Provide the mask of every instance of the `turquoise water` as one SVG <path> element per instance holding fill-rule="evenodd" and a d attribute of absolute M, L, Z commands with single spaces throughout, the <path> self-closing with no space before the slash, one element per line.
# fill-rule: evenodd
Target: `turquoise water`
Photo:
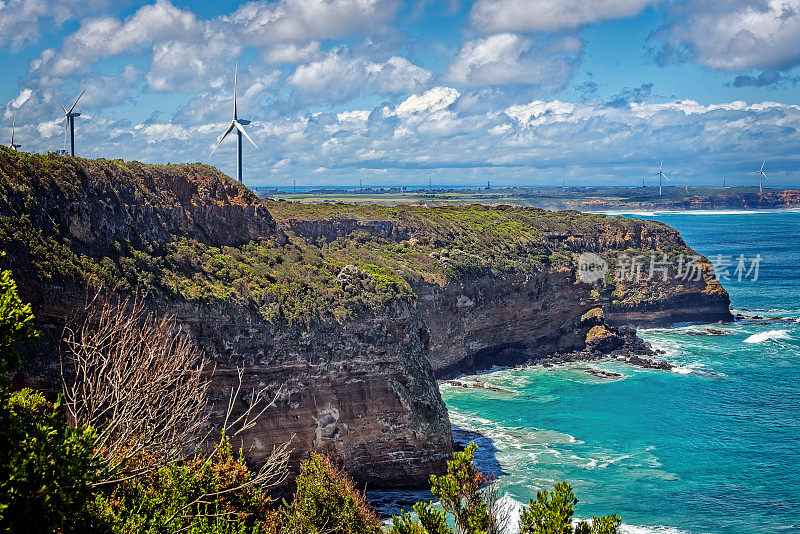
<path fill-rule="evenodd" d="M 622 515 L 626 532 L 699 533 L 775 533 L 800 531 L 800 237 L 800 213 L 660 214 L 647 216 L 675 227 L 691 247 L 705 255 L 762 256 L 758 280 L 725 281 L 735 311 L 747 316 L 782 317 L 778 320 L 751 319 L 727 325 L 697 325 L 642 331 L 642 337 L 668 352 L 664 358 L 679 366 L 672 372 L 640 369 L 616 362 L 498 371 L 478 378 L 499 390 L 476 390 L 443 385 L 441 389 L 454 423 L 492 438 L 504 475 L 500 478 L 504 492 L 516 502 L 526 502 L 535 492 L 560 480 L 570 480 L 580 501 L 575 514 L 581 517 L 610 513 Z M 616 372 L 624 376 L 616 380 L 597 378 L 585 371 L 590 367 Z M 721 330 L 723 335 L 709 335 L 704 328 Z"/>

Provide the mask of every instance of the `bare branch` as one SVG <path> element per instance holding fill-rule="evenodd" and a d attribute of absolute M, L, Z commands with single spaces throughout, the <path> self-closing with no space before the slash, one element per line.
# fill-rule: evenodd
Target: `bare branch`
<path fill-rule="evenodd" d="M 62 378 L 68 413 L 74 424 L 92 426 L 98 434 L 95 454 L 103 457 L 108 471 L 105 483 L 114 482 L 156 469 L 179 459 L 198 442 L 199 433 L 208 421 L 207 404 L 209 381 L 206 361 L 189 335 L 180 328 L 172 317 L 157 318 L 146 310 L 141 302 L 125 300 L 101 300 L 96 297 L 88 304 L 84 320 L 75 327 L 66 327 L 62 353 Z M 71 365 L 71 378 L 67 377 L 64 367 L 65 355 Z"/>

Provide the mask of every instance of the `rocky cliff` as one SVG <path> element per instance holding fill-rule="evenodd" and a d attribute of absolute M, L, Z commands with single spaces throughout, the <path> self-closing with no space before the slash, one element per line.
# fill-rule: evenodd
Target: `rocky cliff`
<path fill-rule="evenodd" d="M 672 321 L 729 319 L 727 293 L 707 275 L 694 282 L 616 280 L 613 275 L 587 285 L 577 279 L 577 254 L 595 252 L 610 261 L 622 253 L 673 256 L 692 253 L 675 231 L 659 223 L 525 208 L 468 206 L 459 208 L 319 206 L 263 201 L 218 171 L 204 165 L 156 166 L 124 162 L 19 154 L 0 148 L 0 243 L 4 252 L 2 267 L 11 268 L 53 345 L 64 323 L 80 311 L 87 288 L 102 287 L 121 294 L 140 293 L 153 309 L 172 314 L 189 329 L 217 366 L 211 394 L 221 402 L 243 367 L 245 387 L 265 387 L 278 394 L 278 403 L 244 439 L 250 459 L 258 462 L 273 445 L 291 439 L 297 457 L 317 448 L 336 454 L 357 480 L 375 486 L 424 484 L 428 474 L 441 468 L 452 447 L 449 421 L 435 379 L 467 370 L 518 363 L 556 353 L 587 349 L 590 328 L 605 324 L 661 324 Z M 44 346 L 32 351 L 17 382 L 57 388 L 55 349 Z"/>

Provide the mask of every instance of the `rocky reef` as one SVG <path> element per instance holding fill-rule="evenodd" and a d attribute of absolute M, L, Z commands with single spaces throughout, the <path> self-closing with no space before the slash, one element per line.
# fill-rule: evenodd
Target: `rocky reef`
<path fill-rule="evenodd" d="M 258 386 L 278 395 L 276 404 L 243 439 L 246 453 L 256 463 L 276 444 L 291 439 L 296 458 L 321 449 L 338 456 L 356 480 L 377 487 L 424 485 L 430 473 L 440 470 L 453 445 L 448 417 L 435 380 L 494 366 L 553 360 L 554 355 L 649 354 L 629 326 L 730 319 L 728 294 L 708 275 L 693 282 L 615 280 L 613 274 L 591 284 L 581 282 L 576 275 L 576 255 L 589 251 L 610 259 L 621 253 L 670 255 L 693 254 L 672 228 L 655 222 L 525 208 L 472 206 L 444 208 L 317 205 L 263 201 L 217 170 L 200 164 L 156 166 L 141 163 L 18 154 L 0 147 L 0 266 L 11 269 L 45 333 L 41 346 L 31 348 L 16 383 L 58 389 L 56 342 L 65 323 L 80 314 L 87 293 L 101 287 L 108 293 L 140 295 L 153 310 L 174 315 L 188 329 L 216 365 L 211 395 L 220 407 L 242 368 L 245 391 Z"/>

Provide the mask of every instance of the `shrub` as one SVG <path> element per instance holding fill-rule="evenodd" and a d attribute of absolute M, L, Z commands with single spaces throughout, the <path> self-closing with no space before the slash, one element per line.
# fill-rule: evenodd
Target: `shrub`
<path fill-rule="evenodd" d="M 39 533 L 69 531 L 74 517 L 80 513 L 96 478 L 98 465 L 91 457 L 96 435 L 89 428 L 71 428 L 63 415 L 61 397 L 54 405 L 47 402 L 42 394 L 28 389 L 12 393 L 8 391 L 8 374 L 20 364 L 17 348 L 37 335 L 32 325 L 33 317 L 30 306 L 22 302 L 9 270 L 0 271 L 0 452 L 0 528 L 4 531 Z"/>
<path fill-rule="evenodd" d="M 473 456 L 477 446 L 472 442 L 464 451 L 455 452 L 452 459 L 447 461 L 447 473 L 441 476 L 431 475 L 431 491 L 439 500 L 446 511 L 452 514 L 459 532 L 466 534 L 479 534 L 487 531 L 490 523 L 489 513 L 480 491 L 481 487 L 485 485 L 486 480 L 480 472 L 474 465 Z"/>
<path fill-rule="evenodd" d="M 377 534 L 382 532 L 379 520 L 362 495 L 355 487 L 353 482 L 340 467 L 334 465 L 330 459 L 315 453 L 302 464 L 300 474 L 296 480 L 297 488 L 291 503 L 284 501 L 282 512 L 284 519 L 284 532 L 296 534 Z"/>
<path fill-rule="evenodd" d="M 8 379 L 8 373 L 17 368 L 20 364 L 17 348 L 22 344 L 37 336 L 38 332 L 33 328 L 33 315 L 29 304 L 24 304 L 18 294 L 16 284 L 9 270 L 1 270 L 0 275 L 0 386 L 5 385 Z"/>
<path fill-rule="evenodd" d="M 393 517 L 389 534 L 478 534 L 493 534 L 505 531 L 509 520 L 508 509 L 499 504 L 496 488 L 492 483 L 485 487 L 485 477 L 474 467 L 473 456 L 477 446 L 473 442 L 463 452 L 456 452 L 448 462 L 446 475 L 431 477 L 432 491 L 439 500 L 443 510 L 435 508 L 434 503 L 417 503 L 412 507 L 418 519 L 414 519 L 411 514 L 405 511 Z M 594 517 L 591 522 L 580 522 L 573 528 L 572 519 L 577 501 L 568 482 L 556 483 L 553 493 L 539 490 L 536 501 L 531 500 L 530 505 L 523 508 L 519 521 L 520 534 L 617 534 L 621 519 L 617 516 Z M 448 513 L 451 515 L 455 530 L 447 523 Z"/>
<path fill-rule="evenodd" d="M 419 519 L 418 523 L 406 512 L 392 518 L 391 534 L 453 534 L 454 530 L 447 524 L 447 513 L 451 514 L 456 530 L 459 534 L 492 534 L 503 530 L 505 526 L 505 515 L 498 505 L 495 489 L 475 466 L 473 459 L 477 446 L 472 442 L 465 450 L 454 453 L 452 459 L 447 461 L 447 473 L 441 476 L 431 475 L 431 491 L 439 500 L 443 510 L 436 509 L 433 502 L 415 504 L 413 509 Z"/>
<path fill-rule="evenodd" d="M 575 497 L 571 487 L 567 482 L 560 482 L 555 485 L 553 493 L 545 490 L 537 492 L 537 500 L 531 500 L 529 506 L 523 508 L 520 518 L 520 534 L 617 534 L 621 519 L 617 516 L 594 517 L 591 522 L 580 522 L 573 529 L 572 520 L 575 504 L 579 501 Z"/>
<path fill-rule="evenodd" d="M 150 534 L 174 532 L 187 532 L 197 534 L 216 534 L 273 533 L 277 531 L 277 512 L 270 510 L 271 501 L 260 486 L 252 484 L 253 476 L 245 464 L 242 456 L 235 457 L 227 440 L 223 440 L 215 454 L 207 458 L 201 456 L 163 467 L 147 476 L 118 483 L 110 492 L 97 494 L 90 507 L 95 530 L 124 534 Z"/>
<path fill-rule="evenodd" d="M 91 429 L 69 427 L 62 413 L 60 398 L 54 405 L 47 402 L 41 393 L 26 389 L 9 395 L 4 392 L 0 407 L 0 482 L 0 530 L 14 532 L 42 533 L 71 531 L 76 517 L 80 516 L 97 476 L 98 466 L 92 456 L 95 434 Z"/>

